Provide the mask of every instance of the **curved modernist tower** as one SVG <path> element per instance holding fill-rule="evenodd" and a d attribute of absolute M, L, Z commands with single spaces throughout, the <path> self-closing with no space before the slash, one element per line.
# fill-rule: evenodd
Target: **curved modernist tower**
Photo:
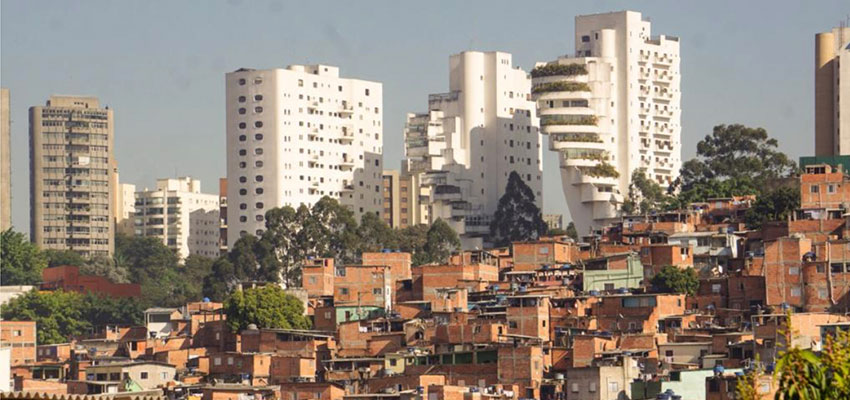
<path fill-rule="evenodd" d="M 617 218 L 620 206 L 627 195 L 632 172 L 644 168 L 648 176 L 666 188 L 677 178 L 681 164 L 680 136 L 679 43 L 676 37 L 650 37 L 650 25 L 638 12 L 625 11 L 576 17 L 576 53 L 574 57 L 563 57 L 548 63 L 539 63 L 532 72 L 533 84 L 532 92 L 537 104 L 542 133 L 549 135 L 551 149 L 559 152 L 563 188 L 573 221 L 581 235 L 586 235 Z"/>

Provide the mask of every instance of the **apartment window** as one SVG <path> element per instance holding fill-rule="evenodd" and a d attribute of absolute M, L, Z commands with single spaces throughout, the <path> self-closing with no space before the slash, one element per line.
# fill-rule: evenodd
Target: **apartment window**
<path fill-rule="evenodd" d="M 255 113 L 262 113 L 263 111 L 263 107 L 259 106 L 258 106 L 256 107 L 255 108 Z"/>
<path fill-rule="evenodd" d="M 264 207 L 264 203 L 262 202 L 258 202 L 255 204 L 256 208 L 261 209 L 265 208 Z"/>
<path fill-rule="evenodd" d="M 263 134 L 259 133 L 257 134 L 255 134 L 255 140 L 262 140 L 263 138 Z"/>
<path fill-rule="evenodd" d="M 238 111 L 239 114 L 242 115 L 246 113 L 246 109 L 244 108 L 239 108 Z"/>
<path fill-rule="evenodd" d="M 238 100 L 240 103 L 244 103 L 246 101 L 246 97 L 244 96 L 240 96 L 239 95 Z"/>
<path fill-rule="evenodd" d="M 244 176 L 240 176 L 239 178 L 239 182 L 241 183 L 245 183 L 247 182 L 247 178 Z"/>
<path fill-rule="evenodd" d="M 368 89 L 365 89 L 365 95 L 368 96 L 370 95 L 370 89 L 366 88 Z"/>
<path fill-rule="evenodd" d="M 140 377 L 143 381 L 144 380 L 148 379 L 148 372 L 142 372 L 140 373 Z"/>
<path fill-rule="evenodd" d="M 255 95 L 254 98 L 255 101 L 259 101 L 263 100 L 263 95 L 259 94 L 257 95 Z"/>
<path fill-rule="evenodd" d="M 245 203 L 241 203 L 239 206 L 240 209 L 242 210 L 246 210 L 247 208 L 247 204 Z"/>
<path fill-rule="evenodd" d="M 380 288 L 374 288 L 373 290 L 373 294 L 376 295 L 381 295 L 382 293 L 382 289 Z"/>
<path fill-rule="evenodd" d="M 264 80 L 260 77 L 256 77 L 254 80 L 254 84 L 261 84 L 263 81 Z"/>
<path fill-rule="evenodd" d="M 257 160 L 259 161 L 255 161 L 255 167 L 259 168 L 264 166 L 262 165 L 264 165 L 262 160 Z"/>
<path fill-rule="evenodd" d="M 348 288 L 340 288 L 340 294 L 343 295 L 348 295 L 349 293 L 349 292 Z"/>
<path fill-rule="evenodd" d="M 246 141 L 247 138 L 246 135 L 240 135 L 238 139 L 239 139 L 240 142 L 242 142 Z"/>
<path fill-rule="evenodd" d="M 609 393 L 618 393 L 619 391 L 619 386 L 618 382 L 614 381 L 615 382 L 610 382 L 608 383 L 609 389 Z"/>
<path fill-rule="evenodd" d="M 574 383 L 571 384 L 571 391 L 574 393 L 578 393 L 579 391 L 579 384 L 574 382 Z"/>
<path fill-rule="evenodd" d="M 257 155 L 262 155 L 263 153 L 263 149 L 261 148 L 256 148 L 254 152 L 256 156 Z"/>
<path fill-rule="evenodd" d="M 256 194 L 262 194 L 264 193 L 264 189 L 262 188 L 256 188 L 255 191 Z"/>
<path fill-rule="evenodd" d="M 247 194 L 247 190 L 245 189 L 240 189 L 239 192 L 240 195 L 245 195 Z"/>
<path fill-rule="evenodd" d="M 254 177 L 257 182 L 262 182 L 264 178 L 263 177 L 262 175 L 258 175 Z"/>
<path fill-rule="evenodd" d="M 244 162 L 240 162 L 239 165 L 240 168 L 246 168 L 246 164 L 247 166 L 246 162 L 242 161 Z"/>
<path fill-rule="evenodd" d="M 245 149 L 240 149 L 239 151 L 239 155 L 241 156 L 245 156 L 247 153 Z"/>
<path fill-rule="evenodd" d="M 811 185 L 810 190 L 811 193 L 819 193 L 819 185 Z"/>
<path fill-rule="evenodd" d="M 264 220 L 264 216 L 262 215 L 256 215 L 255 218 L 256 221 L 261 222 Z"/>
<path fill-rule="evenodd" d="M 263 122 L 261 121 L 256 121 L 254 124 L 255 127 L 258 128 L 263 127 Z"/>
<path fill-rule="evenodd" d="M 590 41 L 590 36 L 588 35 L 584 35 L 581 37 L 581 41 L 585 43 Z"/>
<path fill-rule="evenodd" d="M 836 192 L 835 188 L 836 189 L 834 184 L 829 184 L 827 187 L 827 192 L 831 194 Z"/>
<path fill-rule="evenodd" d="M 304 85 L 303 79 L 299 79 L 298 81 L 298 85 L 299 87 L 303 87 L 303 83 Z"/>
<path fill-rule="evenodd" d="M 242 122 L 240 123 L 238 124 L 240 125 L 238 125 L 240 129 L 246 129 L 247 126 L 246 123 Z"/>
<path fill-rule="evenodd" d="M 597 388 L 597 386 L 596 382 L 590 382 L 589 385 L 589 389 L 588 387 L 589 392 L 596 392 Z"/>
<path fill-rule="evenodd" d="M 244 223 L 247 222 L 247 217 L 245 216 L 240 216 L 239 220 Z"/>
<path fill-rule="evenodd" d="M 238 81 L 239 85 L 244 85 L 246 84 L 246 80 L 244 79 L 239 79 Z"/>

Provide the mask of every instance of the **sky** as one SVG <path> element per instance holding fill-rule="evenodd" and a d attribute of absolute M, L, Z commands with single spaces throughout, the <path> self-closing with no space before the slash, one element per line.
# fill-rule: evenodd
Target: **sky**
<path fill-rule="evenodd" d="M 682 155 L 684 161 L 694 156 L 696 145 L 715 125 L 737 123 L 762 127 L 779 140 L 781 149 L 793 157 L 813 154 L 814 35 L 850 19 L 849 1 L 721 1 L 699 2 L 649 1 L 337 1 L 212 0 L 78 1 L 1 0 L 0 5 L 0 85 L 10 89 L 12 126 L 13 222 L 16 231 L 29 231 L 28 107 L 43 104 L 51 94 L 94 95 L 115 111 L 115 153 L 122 182 L 153 188 L 157 178 L 181 176 L 199 177 L 204 192 L 217 193 L 218 177 L 225 177 L 225 74 L 241 67 L 270 68 L 319 63 L 340 66 L 341 76 L 383 82 L 384 100 L 384 166 L 398 169 L 403 152 L 403 127 L 406 113 L 427 110 L 427 95 L 448 90 L 448 56 L 466 50 L 512 52 L 514 65 L 529 71 L 535 63 L 574 53 L 574 16 L 627 9 L 641 12 L 652 20 L 652 34 L 676 35 L 681 39 Z M 569 215 L 562 190 L 556 153 L 544 149 L 544 212 Z"/>

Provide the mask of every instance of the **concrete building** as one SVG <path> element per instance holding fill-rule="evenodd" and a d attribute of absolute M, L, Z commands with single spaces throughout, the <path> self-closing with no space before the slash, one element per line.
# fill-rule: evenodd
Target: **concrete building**
<path fill-rule="evenodd" d="M 5 88 L 0 88 L 0 231 L 5 231 L 11 227 L 11 138 L 10 99 L 9 90 Z"/>
<path fill-rule="evenodd" d="M 563 230 L 566 228 L 563 222 L 563 214 L 544 214 L 543 217 L 544 222 L 545 222 L 550 230 Z"/>
<path fill-rule="evenodd" d="M 385 170 L 383 174 L 383 220 L 390 226 L 394 228 L 404 228 L 418 224 L 427 223 L 427 209 L 423 210 L 422 205 L 419 201 L 418 187 L 419 175 L 405 173 L 401 173 L 396 170 Z"/>
<path fill-rule="evenodd" d="M 155 237 L 161 239 L 163 244 L 176 251 L 182 260 L 192 254 L 213 258 L 217 257 L 220 252 L 219 238 L 220 234 L 219 195 L 201 193 L 201 181 L 187 177 L 182 177 L 175 179 L 158 179 L 155 190 L 144 190 L 136 193 L 135 234 L 139 236 Z"/>
<path fill-rule="evenodd" d="M 114 201 L 115 219 L 115 232 L 130 236 L 134 235 L 134 229 L 135 199 L 136 186 L 132 184 L 119 183 L 116 188 L 116 193 Z"/>
<path fill-rule="evenodd" d="M 405 151 L 404 172 L 420 175 L 419 195 L 428 200 L 428 223 L 440 218 L 449 223 L 460 235 L 465 248 L 482 247 L 484 240 L 489 233 L 489 224 L 507 184 L 510 172 L 517 172 L 532 190 L 538 207 L 542 208 L 542 173 L 540 136 L 534 103 L 530 99 L 531 83 L 527 73 L 512 64 L 512 57 L 509 53 L 468 51 L 450 56 L 449 92 L 429 95 L 427 113 L 409 114 L 405 130 Z"/>
<path fill-rule="evenodd" d="M 18 297 L 23 295 L 32 290 L 35 286 L 25 285 L 4 285 L 0 287 L 0 306 Z"/>
<path fill-rule="evenodd" d="M 845 155 L 850 154 L 850 104 L 847 100 L 850 96 L 850 48 L 850 27 L 842 26 L 830 31 L 816 34 L 815 39 L 815 154 L 819 156 Z"/>
<path fill-rule="evenodd" d="M 176 374 L 176 368 L 172 365 L 154 361 L 133 361 L 122 363 L 110 363 L 88 366 L 85 371 L 87 381 L 100 382 L 112 382 L 119 383 L 128 378 L 138 385 L 141 390 L 150 390 L 155 389 L 168 383 L 174 381 Z"/>
<path fill-rule="evenodd" d="M 98 99 L 94 97 L 51 96 L 44 106 L 34 106 L 29 109 L 30 137 L 30 168 L 31 240 L 43 249 L 75 251 L 84 257 L 99 255 L 111 255 L 114 249 L 114 217 L 112 207 L 115 195 L 114 178 L 114 136 L 113 111 L 100 106 Z"/>
<path fill-rule="evenodd" d="M 226 75 L 227 133 L 227 159 L 228 199 L 235 204 L 228 208 L 228 246 L 245 234 L 260 235 L 265 228 L 265 213 L 270 207 L 312 205 L 324 196 L 335 198 L 352 210 L 358 219 L 365 212 L 381 213 L 383 202 L 381 191 L 382 173 L 382 83 L 339 77 L 339 68 L 325 65 L 292 65 L 284 69 L 263 70 L 241 69 Z"/>
<path fill-rule="evenodd" d="M 543 133 L 549 135 L 551 149 L 559 152 L 563 188 L 572 218 L 580 236 L 600 228 L 617 217 L 634 170 L 645 169 L 649 178 L 666 188 L 677 178 L 681 164 L 679 38 L 668 36 L 651 37 L 650 23 L 637 12 L 618 12 L 580 16 L 575 18 L 575 55 L 562 57 L 548 63 L 538 63 L 532 74 L 534 86 L 533 91 Z"/>
<path fill-rule="evenodd" d="M 228 228 L 227 221 L 227 178 L 219 178 L 219 194 L 220 226 L 219 230 L 220 236 L 219 242 L 220 250 L 220 255 L 226 255 L 228 250 L 227 243 L 227 232 Z"/>

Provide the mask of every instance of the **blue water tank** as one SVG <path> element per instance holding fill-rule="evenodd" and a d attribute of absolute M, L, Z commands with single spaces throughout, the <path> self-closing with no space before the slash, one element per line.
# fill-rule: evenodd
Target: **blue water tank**
<path fill-rule="evenodd" d="M 629 289 L 627 288 L 619 288 L 619 290 L 618 290 L 620 294 L 626 294 L 630 293 Z"/>
<path fill-rule="evenodd" d="M 204 297 L 202 301 L 204 303 L 209 303 L 211 301 L 210 298 L 206 297 Z"/>
<path fill-rule="evenodd" d="M 385 249 L 387 248 L 383 249 L 380 251 L 383 253 L 390 253 L 393 251 L 390 249 Z"/>
<path fill-rule="evenodd" d="M 713 370 L 716 375 L 720 375 L 724 373 L 725 372 L 725 368 L 721 365 L 716 365 Z"/>
<path fill-rule="evenodd" d="M 600 292 L 596 290 L 590 290 L 589 293 L 591 296 L 599 296 L 600 294 Z"/>

